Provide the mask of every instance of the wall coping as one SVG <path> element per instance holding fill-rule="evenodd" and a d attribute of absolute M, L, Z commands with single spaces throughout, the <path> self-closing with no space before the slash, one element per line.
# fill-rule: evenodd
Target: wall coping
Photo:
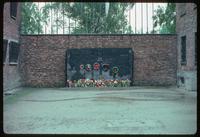
<path fill-rule="evenodd" d="M 177 36 L 177 34 L 22 34 L 19 36 L 147 36 L 145 35 L 149 36 L 147 35 L 154 36 Z"/>

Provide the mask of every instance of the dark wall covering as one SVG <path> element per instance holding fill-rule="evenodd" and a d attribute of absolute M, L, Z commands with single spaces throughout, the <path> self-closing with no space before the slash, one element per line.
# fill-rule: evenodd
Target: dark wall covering
<path fill-rule="evenodd" d="M 30 35 L 21 35 L 20 60 L 20 71 L 23 83 L 25 86 L 42 87 L 64 87 L 66 84 L 66 74 L 65 76 L 66 69 L 65 64 L 66 56 L 66 52 L 68 49 L 95 48 L 131 48 L 133 52 L 134 56 L 133 65 L 133 79 L 134 85 L 176 85 L 176 64 L 177 60 L 176 45 L 176 35 L 154 35 L 148 34 L 150 35 L 85 35 Z"/>
<path fill-rule="evenodd" d="M 92 79 L 96 80 L 103 79 L 109 80 L 113 79 L 124 80 L 128 80 L 126 79 L 132 80 L 132 68 L 134 63 L 133 62 L 133 53 L 131 48 L 84 48 L 80 49 L 68 49 L 66 53 L 66 69 L 67 67 L 66 76 L 67 80 L 78 80 L 83 78 L 86 79 Z"/>

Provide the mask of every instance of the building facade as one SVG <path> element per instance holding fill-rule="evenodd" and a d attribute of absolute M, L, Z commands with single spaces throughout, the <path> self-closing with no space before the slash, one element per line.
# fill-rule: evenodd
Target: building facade
<path fill-rule="evenodd" d="M 176 6 L 176 23 L 177 43 L 177 48 L 178 54 L 177 59 L 178 63 L 177 70 L 177 75 L 178 85 L 180 88 L 184 88 L 187 90 L 196 90 L 197 88 L 197 5 L 193 3 L 177 3 Z"/>
<path fill-rule="evenodd" d="M 3 87 L 4 91 L 12 89 L 20 86 L 20 78 L 18 70 L 18 62 L 19 46 L 20 32 L 19 34 L 20 26 L 20 4 L 16 2 L 11 2 L 13 3 L 8 2 L 6 3 L 4 3 L 3 12 L 4 12 L 3 21 Z"/>

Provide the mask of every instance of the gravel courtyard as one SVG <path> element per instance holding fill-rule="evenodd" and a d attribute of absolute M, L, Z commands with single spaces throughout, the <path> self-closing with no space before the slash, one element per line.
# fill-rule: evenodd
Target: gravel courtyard
<path fill-rule="evenodd" d="M 76 89 L 54 88 L 23 88 L 11 95 L 4 96 L 3 115 L 3 120 L 4 132 L 10 134 L 194 134 L 197 129 L 197 105 L 196 92 L 190 92 L 174 88 L 139 87 L 133 87 L 135 88 L 111 89 L 100 89 L 96 90 L 92 89 Z"/>

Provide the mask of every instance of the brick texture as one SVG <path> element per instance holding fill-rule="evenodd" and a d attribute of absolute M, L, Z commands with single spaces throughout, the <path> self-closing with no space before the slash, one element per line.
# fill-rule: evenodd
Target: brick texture
<path fill-rule="evenodd" d="M 16 19 L 11 18 L 10 15 L 10 2 L 6 2 L 4 5 L 3 16 L 3 35 L 4 39 L 9 39 L 17 41 L 19 40 L 19 36 L 20 22 L 21 18 L 20 17 L 20 5 L 21 7 L 20 3 L 18 3 L 17 12 L 17 14 Z"/>
<path fill-rule="evenodd" d="M 195 59 L 195 32 L 197 32 L 197 5 L 196 5 L 193 3 L 185 3 L 185 5 L 180 5 L 184 3 L 177 3 L 176 6 L 176 10 L 177 14 L 176 19 L 176 31 L 177 35 L 178 61 L 178 70 L 181 71 L 192 71 L 196 70 Z M 182 36 L 186 36 L 186 54 L 187 64 L 185 65 L 181 65 L 181 38 Z M 184 16 L 183 14 L 184 12 Z"/>
<path fill-rule="evenodd" d="M 19 42 L 19 37 L 20 37 L 19 33 L 20 25 L 20 10 L 21 6 L 20 3 L 18 3 L 16 19 L 11 18 L 10 15 L 10 2 L 5 2 L 3 6 L 4 6 L 3 13 L 3 39 L 5 39 L 9 41 Z M 4 91 L 18 87 L 21 85 L 20 78 L 18 70 L 18 64 L 9 64 L 9 58 L 8 60 L 9 54 L 9 50 L 8 52 L 9 46 L 7 49 L 6 59 L 7 58 L 3 65 L 3 89 Z M 3 48 L 3 45 L 2 46 Z"/>
<path fill-rule="evenodd" d="M 65 87 L 65 53 L 67 49 L 74 48 L 132 48 L 134 53 L 134 64 L 133 73 L 134 85 L 176 85 L 176 74 L 177 62 L 176 49 L 177 51 L 176 42 L 176 35 L 92 35 L 52 35 L 41 35 L 37 36 L 31 35 L 21 35 L 20 60 L 20 71 L 22 78 L 23 84 L 24 86 L 41 87 Z"/>
<path fill-rule="evenodd" d="M 178 59 L 177 66 L 177 83 L 178 87 L 183 88 L 184 88 L 187 90 L 193 90 L 193 91 L 197 90 L 197 66 L 195 63 L 195 52 L 198 52 L 196 51 L 195 50 L 195 34 L 197 31 L 197 5 L 193 3 L 177 3 L 176 6 L 176 23 L 177 43 L 177 61 Z M 181 38 L 182 36 L 186 36 L 186 64 L 182 65 L 181 62 Z"/>

